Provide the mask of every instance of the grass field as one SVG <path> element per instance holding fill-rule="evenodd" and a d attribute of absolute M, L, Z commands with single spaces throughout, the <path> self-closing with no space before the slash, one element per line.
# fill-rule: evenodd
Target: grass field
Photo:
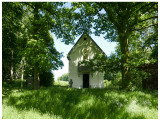
<path fill-rule="evenodd" d="M 142 92 L 142 91 L 129 92 L 115 89 L 113 90 L 105 88 L 106 89 L 78 89 L 68 88 L 66 83 L 56 82 L 54 86 L 48 88 L 42 87 L 38 90 L 29 90 L 25 89 L 22 93 L 17 87 L 16 84 L 12 86 L 7 84 L 3 83 L 2 98 L 2 118 L 5 119 L 158 119 L 158 92 L 156 91 L 149 92 L 149 91 Z"/>

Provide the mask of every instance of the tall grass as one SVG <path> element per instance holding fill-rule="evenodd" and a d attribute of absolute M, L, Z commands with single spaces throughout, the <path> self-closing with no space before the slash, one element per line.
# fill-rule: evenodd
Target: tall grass
<path fill-rule="evenodd" d="M 27 118 L 35 119 L 39 118 L 52 119 L 110 119 L 158 119 L 158 95 L 157 91 L 147 92 L 146 90 L 145 92 L 139 91 L 131 92 L 109 89 L 77 89 L 57 86 L 58 85 L 47 88 L 42 87 L 38 90 L 25 90 L 21 92 L 15 89 L 10 91 L 10 93 L 3 95 L 2 100 L 2 119 L 14 119 L 12 118 L 20 119 L 29 119 Z M 6 88 L 4 88 L 3 91 L 4 92 Z"/>

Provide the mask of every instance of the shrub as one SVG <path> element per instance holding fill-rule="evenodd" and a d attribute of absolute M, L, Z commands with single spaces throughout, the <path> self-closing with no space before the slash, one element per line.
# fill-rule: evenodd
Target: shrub
<path fill-rule="evenodd" d="M 109 87 L 113 86 L 111 81 L 105 80 L 104 81 L 104 86 L 105 88 L 109 88 Z"/>
<path fill-rule="evenodd" d="M 44 86 L 49 87 L 47 86 L 52 86 L 54 81 L 54 76 L 52 72 L 50 71 L 45 71 L 41 73 L 40 74 L 39 78 L 40 76 L 40 86 Z"/>

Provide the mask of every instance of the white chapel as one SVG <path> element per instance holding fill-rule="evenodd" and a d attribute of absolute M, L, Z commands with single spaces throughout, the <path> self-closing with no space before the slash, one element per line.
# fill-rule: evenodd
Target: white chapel
<path fill-rule="evenodd" d="M 103 88 L 104 86 L 104 82 L 103 75 L 105 75 L 101 72 L 95 71 L 97 72 L 92 72 L 91 69 L 84 65 L 79 65 L 79 62 L 83 61 L 84 59 L 85 61 L 91 59 L 96 55 L 99 54 L 105 54 L 103 51 L 95 42 L 88 34 L 84 33 L 82 35 L 76 43 L 69 52 L 67 56 L 67 57 L 69 61 L 69 80 L 73 82 L 72 87 L 75 88 L 80 88 L 78 89 L 85 88 Z"/>

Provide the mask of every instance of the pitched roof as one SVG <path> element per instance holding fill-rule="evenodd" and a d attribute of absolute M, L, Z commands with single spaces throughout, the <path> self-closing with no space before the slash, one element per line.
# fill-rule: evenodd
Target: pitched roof
<path fill-rule="evenodd" d="M 94 41 L 93 42 L 99 49 L 104 55 L 105 53 L 104 52 L 97 44 L 87 33 L 83 33 L 76 43 L 75 44 L 71 49 L 67 55 L 67 59 L 68 57 L 74 48 L 81 39 L 82 38 L 84 34 L 92 40 L 90 41 Z"/>

